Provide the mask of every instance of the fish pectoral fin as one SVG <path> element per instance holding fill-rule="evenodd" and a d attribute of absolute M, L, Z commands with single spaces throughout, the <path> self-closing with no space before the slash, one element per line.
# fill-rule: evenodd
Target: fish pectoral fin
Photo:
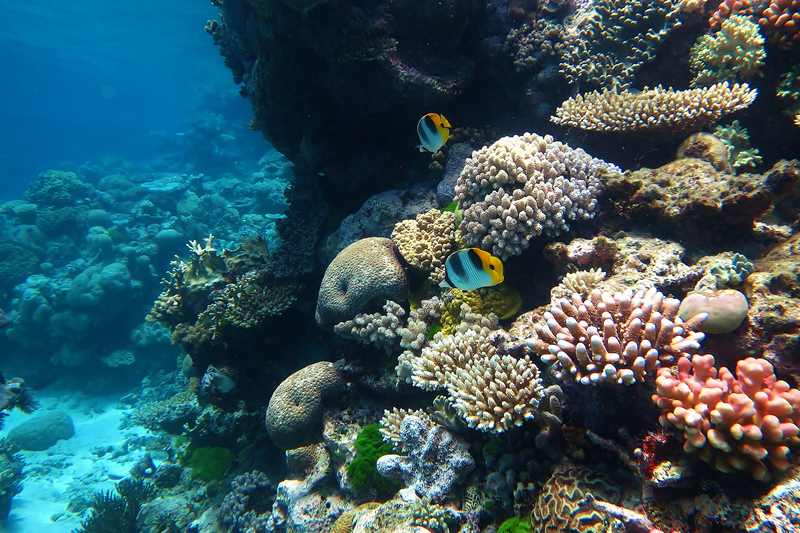
<path fill-rule="evenodd" d="M 420 152 L 424 152 L 429 151 L 425 146 L 421 145 L 417 145 L 416 147 L 418 148 Z"/>
<path fill-rule="evenodd" d="M 440 287 L 445 288 L 453 288 L 446 280 L 442 280 L 439 285 Z"/>

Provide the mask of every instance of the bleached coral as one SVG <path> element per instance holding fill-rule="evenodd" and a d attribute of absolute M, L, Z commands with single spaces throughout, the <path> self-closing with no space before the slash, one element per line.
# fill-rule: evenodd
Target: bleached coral
<path fill-rule="evenodd" d="M 652 89 L 646 87 L 640 92 L 618 92 L 614 90 L 595 91 L 565 100 L 550 120 L 558 125 L 578 127 L 585 130 L 627 132 L 656 129 L 667 130 L 676 130 L 699 127 L 719 120 L 722 116 L 747 107 L 755 100 L 758 91 L 743 83 L 730 85 L 727 81 L 708 87 L 677 91 L 659 86 Z"/>
<path fill-rule="evenodd" d="M 767 55 L 764 49 L 764 39 L 759 32 L 758 25 L 747 17 L 742 15 L 734 15 L 721 23 L 721 29 L 713 35 L 702 35 L 690 49 L 690 68 L 694 76 L 691 87 L 702 87 L 724 81 L 747 81 L 753 77 L 761 75 L 760 70 Z"/>
<path fill-rule="evenodd" d="M 693 327 L 708 316 L 701 315 L 685 322 L 678 317 L 680 301 L 666 297 L 654 287 L 647 291 L 626 291 L 614 294 L 596 289 L 584 300 L 577 294 L 573 294 L 571 301 L 563 298 L 544 315 L 544 323 L 535 324 L 536 338 L 527 339 L 527 343 L 550 368 L 552 375 L 558 380 L 579 382 L 587 386 L 610 382 L 627 385 L 642 381 L 662 365 L 671 365 L 678 357 L 698 349 L 704 334 L 693 331 Z"/>
<path fill-rule="evenodd" d="M 613 165 L 592 157 L 580 149 L 574 149 L 548 136 L 527 133 L 522 136 L 505 137 L 477 151 L 468 159 L 455 188 L 455 197 L 463 211 L 463 218 L 460 227 L 462 241 L 467 246 L 478 246 L 492 252 L 503 259 L 520 254 L 532 238 L 544 234 L 554 236 L 569 229 L 568 220 L 588 219 L 594 216 L 601 185 L 596 173 L 599 168 L 616 169 Z"/>

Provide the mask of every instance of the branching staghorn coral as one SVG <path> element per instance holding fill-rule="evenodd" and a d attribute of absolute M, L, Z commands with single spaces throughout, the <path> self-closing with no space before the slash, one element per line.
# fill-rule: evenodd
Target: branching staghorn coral
<path fill-rule="evenodd" d="M 764 48 L 764 39 L 759 32 L 758 25 L 743 15 L 735 15 L 722 22 L 720 30 L 713 35 L 702 35 L 690 49 L 690 68 L 694 76 L 691 87 L 702 87 L 723 81 L 740 82 L 747 81 L 755 76 L 760 76 L 766 55 Z"/>
<path fill-rule="evenodd" d="M 574 149 L 548 136 L 527 133 L 522 136 L 505 137 L 477 151 L 468 159 L 455 187 L 455 199 L 463 210 L 463 219 L 460 226 L 462 242 L 467 246 L 478 246 L 504 259 L 522 253 L 531 239 L 544 233 L 552 237 L 569 229 L 568 220 L 593 218 L 601 183 L 595 173 L 602 167 L 613 170 L 615 166 L 590 156 L 581 149 Z"/>
<path fill-rule="evenodd" d="M 679 25 L 680 6 L 670 0 L 658 0 L 651 2 L 644 0 L 600 0 L 595 3 L 594 13 L 567 41 L 561 64 L 561 71 L 570 83 L 596 86 L 602 88 L 614 87 L 624 89 L 629 87 L 642 65 L 654 58 L 661 44 L 671 31 Z"/>
<path fill-rule="evenodd" d="M 595 289 L 585 301 L 577 294 L 573 294 L 571 301 L 562 299 L 544 315 L 545 322 L 534 325 L 536 337 L 525 341 L 550 367 L 552 375 L 561 381 L 577 381 L 585 385 L 595 385 L 603 383 L 631 384 L 644 381 L 646 375 L 652 375 L 661 365 L 672 365 L 677 358 L 698 349 L 704 335 L 693 331 L 693 327 L 708 316 L 700 315 L 685 322 L 678 317 L 680 301 L 666 297 L 655 288 L 645 291 L 627 291 L 615 294 Z"/>
<path fill-rule="evenodd" d="M 411 379 L 414 385 L 427 390 L 447 389 L 454 408 L 470 427 L 488 432 L 500 433 L 535 418 L 539 401 L 543 398 L 543 390 L 536 365 L 527 357 L 518 359 L 508 355 L 501 355 L 492 343 L 492 328 L 462 322 L 451 337 L 438 332 L 428 346 L 424 347 L 420 356 L 411 360 Z"/>
<path fill-rule="evenodd" d="M 746 83 L 733 85 L 723 82 L 705 88 L 677 91 L 659 86 L 653 89 L 646 88 L 639 93 L 625 92 L 619 93 L 615 90 L 596 91 L 571 98 L 562 103 L 550 121 L 557 124 L 595 131 L 634 132 L 646 130 L 660 130 L 675 131 L 703 126 L 715 122 L 725 115 L 747 107 L 756 99 L 757 90 L 751 90 Z"/>

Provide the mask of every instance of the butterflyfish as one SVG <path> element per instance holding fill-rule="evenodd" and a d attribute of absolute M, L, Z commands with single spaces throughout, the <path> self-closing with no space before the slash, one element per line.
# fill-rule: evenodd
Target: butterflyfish
<path fill-rule="evenodd" d="M 449 134 L 450 124 L 444 116 L 436 113 L 429 113 L 421 118 L 418 123 L 417 128 L 418 135 L 421 143 L 418 147 L 421 152 L 426 151 L 436 153 L 447 141 Z"/>
<path fill-rule="evenodd" d="M 504 280 L 502 260 L 479 248 L 470 248 L 457 251 L 449 256 L 445 263 L 445 279 L 440 283 L 441 287 L 457 288 L 466 291 L 497 285 Z"/>

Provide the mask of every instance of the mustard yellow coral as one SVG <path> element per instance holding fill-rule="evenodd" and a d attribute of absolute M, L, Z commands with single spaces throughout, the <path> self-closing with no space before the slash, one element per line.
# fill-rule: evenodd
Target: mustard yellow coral
<path fill-rule="evenodd" d="M 456 247 L 455 234 L 455 228 L 456 214 L 450 211 L 441 211 L 437 209 L 433 209 L 427 212 L 419 214 L 414 220 L 404 220 L 396 225 L 391 237 L 405 260 L 414 267 L 431 272 L 429 278 L 431 282 L 437 284 L 444 279 L 445 270 L 444 265 L 447 258 Z"/>
<path fill-rule="evenodd" d="M 442 327 L 442 331 L 445 335 L 452 334 L 458 324 L 462 322 L 461 313 L 461 304 L 467 304 L 472 312 L 485 316 L 493 313 L 501 320 L 512 318 L 520 309 L 522 302 L 520 294 L 515 290 L 507 285 L 502 285 L 498 287 L 490 287 L 469 291 L 464 291 L 457 289 L 453 289 L 443 296 L 443 304 L 440 311 L 440 320 Z"/>

